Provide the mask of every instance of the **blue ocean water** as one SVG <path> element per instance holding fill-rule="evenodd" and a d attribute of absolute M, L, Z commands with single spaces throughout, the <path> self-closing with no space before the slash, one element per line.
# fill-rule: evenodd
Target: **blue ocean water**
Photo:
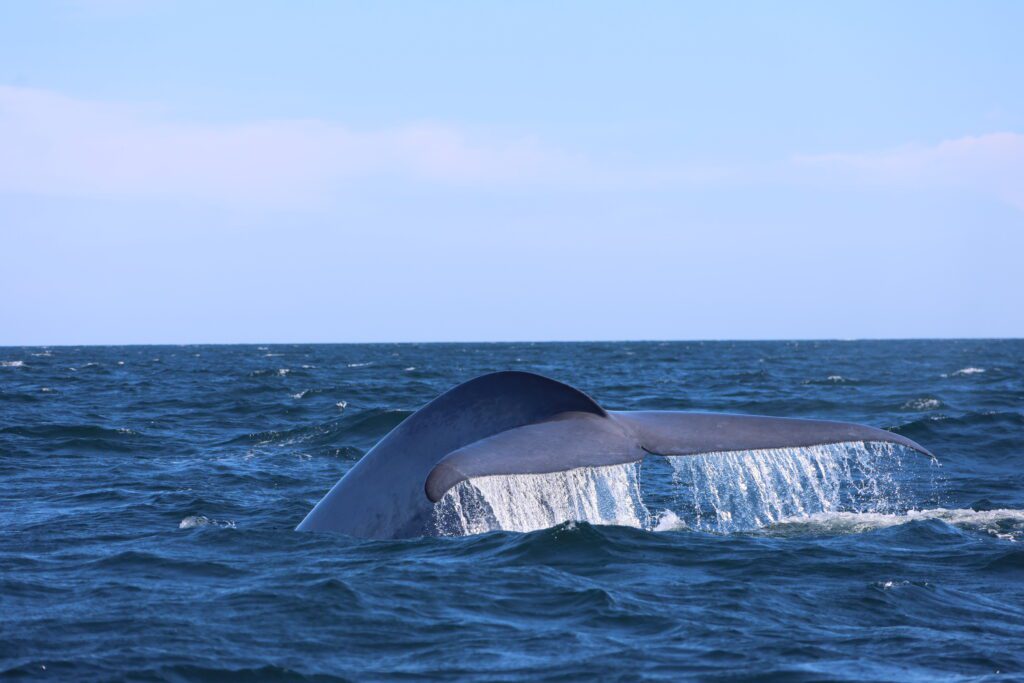
<path fill-rule="evenodd" d="M 1024 672 L 1024 340 L 928 341 L 350 345 L 0 348 L 0 670 L 4 678 L 175 680 L 353 680 L 407 678 L 537 679 L 1022 680 Z M 747 461 L 707 467 L 681 483 L 680 470 L 654 464 L 642 474 L 655 530 L 568 522 L 541 530 L 382 542 L 293 531 L 310 508 L 369 447 L 415 409 L 460 381 L 502 368 L 536 371 L 579 387 L 609 409 L 707 410 L 847 420 L 893 429 L 932 449 L 939 462 L 906 452 L 881 452 L 885 472 L 849 484 L 859 500 L 773 519 L 742 508 L 749 500 L 733 490 Z M 792 454 L 774 455 L 783 470 Z M 694 499 L 710 504 L 699 517 Z"/>

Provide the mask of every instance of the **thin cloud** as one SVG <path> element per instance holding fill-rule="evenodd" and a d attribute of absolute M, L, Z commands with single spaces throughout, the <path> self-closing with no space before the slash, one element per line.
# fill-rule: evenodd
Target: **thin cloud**
<path fill-rule="evenodd" d="M 878 152 L 808 156 L 795 158 L 798 167 L 844 172 L 843 180 L 853 180 L 886 186 L 949 191 L 956 190 L 991 196 L 1024 210 L 1024 136 L 1010 131 L 946 140 L 934 145 L 914 145 Z"/>
<path fill-rule="evenodd" d="M 451 125 L 420 124 L 361 131 L 334 121 L 315 119 L 272 120 L 218 125 L 177 120 L 157 108 L 80 99 L 47 90 L 0 86 L 0 191 L 63 196 L 197 200 L 258 206 L 302 206 L 327 201 L 348 189 L 381 182 L 391 187 L 416 186 L 617 191 L 693 189 L 783 183 L 809 187 L 852 183 L 970 193 L 993 197 L 1024 210 L 1024 135 L 1006 132 L 959 138 L 932 145 L 907 146 L 878 152 L 801 156 L 765 165 L 716 167 L 679 163 L 659 167 L 594 160 L 546 145 L 533 138 L 474 134 Z"/>
<path fill-rule="evenodd" d="M 461 186 L 544 185 L 589 175 L 587 164 L 577 157 L 541 146 L 536 140 L 474 137 L 454 127 L 425 124 L 362 132 L 327 120 L 287 120 L 218 125 L 173 121 L 150 109 L 78 99 L 43 90 L 0 86 L 0 190 L 44 194 L 98 196 L 185 197 L 228 201 L 290 203 L 316 200 L 347 184 L 374 178 L 387 178 L 393 181 Z"/>

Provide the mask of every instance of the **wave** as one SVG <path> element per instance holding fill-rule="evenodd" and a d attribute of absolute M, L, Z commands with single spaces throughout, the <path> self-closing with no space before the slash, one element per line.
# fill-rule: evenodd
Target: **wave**
<path fill-rule="evenodd" d="M 984 412 L 970 412 L 955 416 L 939 413 L 919 417 L 894 427 L 893 431 L 922 443 L 940 443 L 949 439 L 949 434 L 968 434 L 975 433 L 984 434 L 990 439 L 997 434 L 1006 434 L 1015 440 L 1021 429 L 1024 429 L 1024 413 L 1005 411 L 988 411 Z"/>
<path fill-rule="evenodd" d="M 221 445 L 243 444 L 257 446 L 290 446 L 299 444 L 325 446 L 331 446 L 344 439 L 356 439 L 360 441 L 378 439 L 402 422 L 412 412 L 407 410 L 369 409 L 360 412 L 350 417 L 343 416 L 333 420 L 286 430 L 248 433 L 226 441 Z M 346 403 L 342 400 L 337 406 L 343 411 Z"/>
<path fill-rule="evenodd" d="M 152 448 L 159 442 L 149 435 L 127 428 L 112 428 L 87 424 L 41 424 L 39 425 L 17 425 L 0 428 L 0 435 L 11 435 L 31 440 L 24 443 L 44 443 L 48 449 L 56 449 L 73 452 L 100 452 L 104 451 L 126 453 L 142 448 Z"/>
<path fill-rule="evenodd" d="M 1024 510 L 1002 509 L 980 511 L 969 509 L 937 509 L 911 510 L 899 513 L 853 512 L 844 511 L 815 513 L 810 515 L 786 518 L 767 528 L 764 532 L 789 535 L 793 533 L 830 535 L 860 533 L 882 529 L 918 521 L 937 520 L 962 529 L 983 532 L 1000 539 L 1015 541 L 1024 540 Z"/>
<path fill-rule="evenodd" d="M 24 366 L 24 360 L 0 360 L 0 367 L 10 367 L 15 368 Z"/>
<path fill-rule="evenodd" d="M 71 437 L 94 438 L 115 438 L 127 436 L 139 436 L 139 432 L 126 428 L 109 428 L 95 425 L 79 424 L 45 424 L 41 425 L 1 427 L 0 432 L 22 436 L 48 438 L 67 438 Z"/>

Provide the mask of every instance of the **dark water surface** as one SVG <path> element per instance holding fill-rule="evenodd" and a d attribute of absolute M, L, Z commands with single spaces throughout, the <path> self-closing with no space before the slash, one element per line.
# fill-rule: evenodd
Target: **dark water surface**
<path fill-rule="evenodd" d="M 1024 341 L 905 341 L 889 342 L 642 343 L 0 348 L 0 671 L 5 678 L 192 680 L 455 678 L 886 680 L 1023 680 L 1024 671 Z M 382 542 L 292 531 L 312 506 L 369 447 L 414 410 L 457 382 L 499 369 L 532 370 L 576 385 L 610 409 L 712 410 L 848 420 L 894 429 L 936 452 L 941 467 L 902 454 L 902 468 L 929 474 L 909 476 L 899 499 L 857 512 L 832 511 L 721 533 L 696 530 L 683 521 L 662 531 L 571 523 L 532 532 Z"/>

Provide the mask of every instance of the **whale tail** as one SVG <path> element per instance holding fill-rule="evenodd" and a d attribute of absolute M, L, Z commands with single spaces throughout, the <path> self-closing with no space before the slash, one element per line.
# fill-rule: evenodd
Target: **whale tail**
<path fill-rule="evenodd" d="M 580 390 L 538 375 L 521 372 L 502 372 L 485 375 L 453 388 L 412 415 L 371 449 L 307 516 L 298 529 L 328 529 L 365 537 L 404 537 L 429 533 L 432 508 L 453 487 L 466 480 L 499 475 L 547 474 L 583 468 L 636 463 L 649 455 L 676 456 L 861 442 L 893 443 L 932 456 L 929 451 L 912 440 L 889 431 L 854 423 L 745 415 L 651 411 L 629 412 L 606 411 Z"/>

